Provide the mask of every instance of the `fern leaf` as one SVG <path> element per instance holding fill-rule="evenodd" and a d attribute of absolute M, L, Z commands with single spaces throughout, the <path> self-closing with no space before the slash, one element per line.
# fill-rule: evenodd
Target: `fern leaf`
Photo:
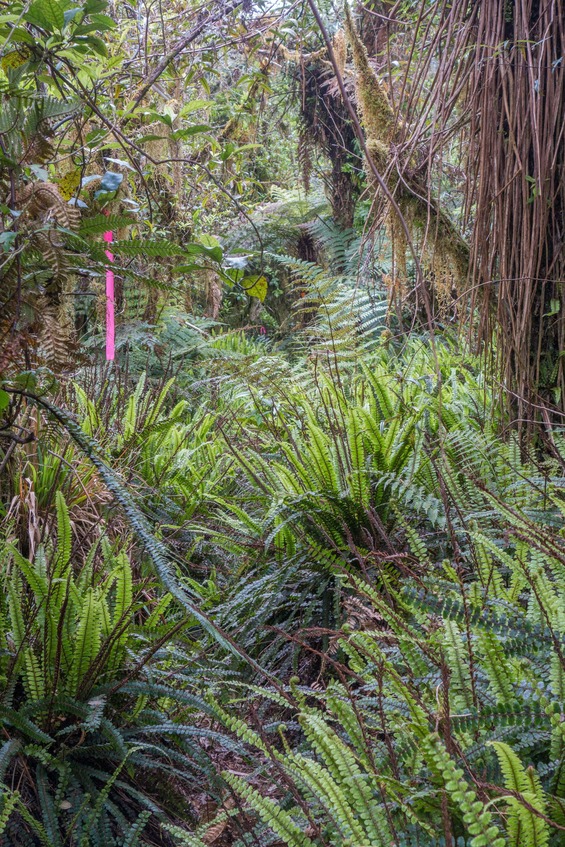
<path fill-rule="evenodd" d="M 76 636 L 71 666 L 68 681 L 69 689 L 74 695 L 78 692 L 84 677 L 90 665 L 100 648 L 102 622 L 100 614 L 99 601 L 93 589 L 89 588 L 84 597 L 76 632 Z"/>
<path fill-rule="evenodd" d="M 36 783 L 42 814 L 42 820 L 49 842 L 52 847 L 62 847 L 63 843 L 59 826 L 57 810 L 55 808 L 48 781 L 47 774 L 43 766 L 39 764 L 36 770 Z"/>
<path fill-rule="evenodd" d="M 538 777 L 533 768 L 525 769 L 521 761 L 509 745 L 503 742 L 492 742 L 499 761 L 504 778 L 506 788 L 519 794 L 525 801 L 542 815 L 545 814 L 545 797 Z M 507 828 L 511 839 L 511 847 L 547 847 L 549 840 L 550 832 L 546 821 L 528 808 L 517 797 L 508 797 L 507 801 L 509 809 Z"/>
<path fill-rule="evenodd" d="M 269 828 L 289 847 L 314 847 L 314 843 L 310 839 L 296 824 L 290 815 L 271 799 L 263 796 L 249 785 L 241 778 L 228 772 L 223 772 L 222 776 L 235 792 L 241 795 Z"/>
<path fill-rule="evenodd" d="M 72 538 L 71 527 L 68 508 L 63 495 L 60 491 L 57 491 L 55 497 L 56 501 L 57 521 L 57 549 L 55 561 L 53 568 L 53 577 L 57 578 L 62 576 L 65 572 L 70 561 Z"/>

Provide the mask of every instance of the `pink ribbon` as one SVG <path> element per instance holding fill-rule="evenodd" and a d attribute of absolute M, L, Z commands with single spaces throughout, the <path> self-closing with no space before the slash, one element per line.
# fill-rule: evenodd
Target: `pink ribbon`
<path fill-rule="evenodd" d="M 106 272 L 106 361 L 113 361 L 115 357 L 115 305 L 114 272 L 109 267 Z M 113 239 L 113 235 L 112 231 L 105 231 L 103 237 L 105 242 L 112 243 Z M 110 250 L 105 250 L 106 256 L 109 262 L 114 262 L 114 257 Z"/>

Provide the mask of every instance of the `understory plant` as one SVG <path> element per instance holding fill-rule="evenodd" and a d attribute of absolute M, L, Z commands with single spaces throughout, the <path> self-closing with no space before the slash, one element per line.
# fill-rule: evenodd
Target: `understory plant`
<path fill-rule="evenodd" d="M 420 343 L 399 354 L 384 347 L 345 382 L 329 370 L 308 370 L 247 350 L 255 366 L 290 375 L 284 392 L 266 375 L 246 388 L 244 374 L 235 375 L 207 405 L 173 397 L 171 383 L 152 389 L 142 380 L 130 396 L 113 391 L 97 403 L 77 388 L 82 428 L 57 412 L 75 445 L 66 456 L 76 473 L 85 454 L 123 508 L 121 522 L 110 520 L 108 536 L 78 535 L 61 492 L 56 494 L 56 519 L 41 497 L 41 534 L 27 550 L 6 518 L 2 573 L 4 762 L 1 822 L 8 845 L 51 844 L 209 844 L 215 831 L 242 845 L 247 837 L 296 845 L 386 845 L 557 846 L 563 826 L 562 683 L 563 580 L 561 435 L 554 433 L 555 457 L 538 468 L 513 438 L 500 441 L 492 399 L 477 363 L 466 368 L 448 344 L 430 352 Z M 29 459 L 36 472 L 29 485 L 47 492 L 58 477 L 71 494 L 71 475 L 53 473 L 53 443 L 47 430 L 41 436 L 47 463 Z M 144 543 L 157 573 L 177 598 L 164 594 L 133 546 L 134 560 L 114 538 L 126 528 Z M 191 798 L 203 791 L 213 798 L 214 813 L 204 819 Z M 96 505 L 108 519 L 109 509 L 101 498 Z"/>
<path fill-rule="evenodd" d="M 1 552 L 0 585 L 0 712 L 4 734 L 0 751 L 0 838 L 7 847 L 34 844 L 50 847 L 155 844 L 163 821 L 190 820 L 195 814 L 188 797 L 191 787 L 204 779 L 211 791 L 216 781 L 207 753 L 199 743 L 207 730 L 197 730 L 197 720 L 211 710 L 197 694 L 198 683 L 179 689 L 172 670 L 175 645 L 182 641 L 184 657 L 198 646 L 185 632 L 191 619 L 175 610 L 171 596 L 157 590 L 153 579 L 138 577 L 125 550 L 103 536 L 93 543 L 84 561 L 73 550 L 73 532 L 66 503 L 59 491 L 56 496 L 56 524 L 27 559 L 6 532 Z"/>
<path fill-rule="evenodd" d="M 325 684 L 312 688 L 292 679 L 284 697 L 277 691 L 253 688 L 242 695 L 254 698 L 253 718 L 246 722 L 236 719 L 225 695 L 218 693 L 213 704 L 219 719 L 262 758 L 265 777 L 224 772 L 224 779 L 256 815 L 259 832 L 265 827 L 288 846 L 367 844 L 375 847 L 458 844 L 473 847 L 548 847 L 562 844 L 565 827 L 564 641 L 563 594 L 565 558 L 562 535 L 565 510 L 559 485 L 540 491 L 533 488 L 527 512 L 486 497 L 492 510 L 488 528 L 473 523 L 457 538 L 458 555 L 435 563 L 420 535 L 411 533 L 413 556 L 410 575 L 399 586 L 389 583 L 386 595 L 363 578 L 342 573 L 343 589 L 350 594 L 348 619 L 335 634 L 326 656 Z M 278 789 L 268 788 L 276 772 Z M 279 719 L 267 720 L 276 707 Z"/>
<path fill-rule="evenodd" d="M 290 624 L 325 628 L 340 627 L 340 587 L 328 565 L 337 562 L 348 571 L 361 574 L 381 585 L 381 568 L 398 575 L 394 554 L 402 549 L 406 521 L 435 530 L 438 548 L 447 549 L 443 541 L 448 521 L 459 523 L 459 515 L 448 504 L 454 498 L 465 512 L 479 507 L 480 491 L 468 478 L 504 497 L 515 496 L 513 468 L 518 460 L 514 444 L 504 445 L 496 436 L 496 419 L 491 396 L 478 367 L 465 367 L 449 343 L 438 344 L 435 353 L 420 342 L 399 353 L 383 345 L 351 374 L 316 361 L 312 367 L 276 371 L 276 356 L 259 360 L 265 372 L 246 385 L 246 375 L 233 379 L 220 395 L 216 424 L 208 429 L 208 455 L 217 454 L 218 439 L 223 442 L 224 472 L 220 480 L 212 458 L 208 474 L 219 483 L 208 491 L 206 509 L 193 514 L 187 525 L 194 537 L 194 548 L 205 558 L 228 556 L 216 611 L 226 626 L 237 626 L 240 639 L 250 630 L 245 649 L 255 650 L 257 630 L 268 626 L 287 629 Z M 178 453 L 177 475 L 195 477 Z M 287 650 L 279 643 L 279 658 Z"/>

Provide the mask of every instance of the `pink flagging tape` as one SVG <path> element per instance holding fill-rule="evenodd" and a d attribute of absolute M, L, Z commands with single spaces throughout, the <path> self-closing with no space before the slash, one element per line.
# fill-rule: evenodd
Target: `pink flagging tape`
<path fill-rule="evenodd" d="M 106 361 L 113 361 L 115 357 L 115 297 L 114 272 L 109 267 L 106 272 Z M 112 231 L 106 231 L 103 236 L 105 242 L 110 243 L 114 240 Z M 106 250 L 106 256 L 109 262 L 114 262 L 114 257 L 110 250 Z"/>

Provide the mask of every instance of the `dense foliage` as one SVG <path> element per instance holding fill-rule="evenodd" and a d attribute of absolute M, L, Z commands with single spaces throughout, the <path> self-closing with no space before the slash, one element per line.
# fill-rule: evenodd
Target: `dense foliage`
<path fill-rule="evenodd" d="M 565 439 L 562 427 L 562 225 L 564 137 L 558 123 L 565 107 L 561 0 L 519 4 L 380 0 L 336 10 L 329 4 L 108 4 L 103 0 L 6 0 L 0 13 L 0 844 L 10 847 L 212 847 L 559 847 L 565 839 Z M 115 356 L 106 340 L 112 304 L 116 321 Z M 496 179 L 484 167 L 488 150 L 496 152 Z M 114 302 L 104 284 L 110 266 L 115 274 Z M 522 245 L 511 237 L 520 221 Z"/>

